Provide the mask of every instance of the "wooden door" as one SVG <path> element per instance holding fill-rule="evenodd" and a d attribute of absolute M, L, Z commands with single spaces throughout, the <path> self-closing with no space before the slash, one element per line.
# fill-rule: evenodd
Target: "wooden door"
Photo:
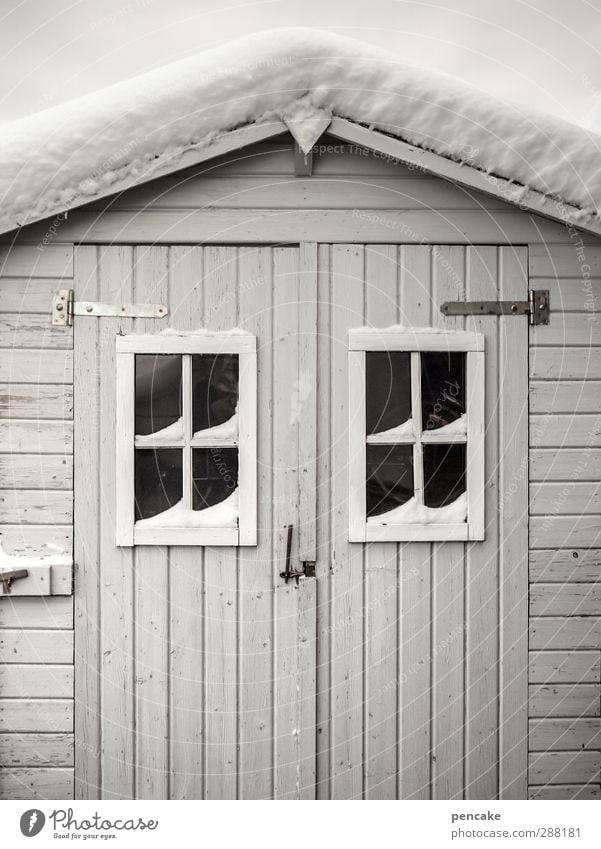
<path fill-rule="evenodd" d="M 287 525 L 295 525 L 293 558 L 315 559 L 316 318 L 315 247 L 83 247 L 76 252 L 75 298 L 108 302 L 160 302 L 169 306 L 169 326 L 185 330 L 200 327 L 224 330 L 239 326 L 256 335 L 258 342 L 258 546 L 247 548 L 142 546 L 122 549 L 115 546 L 115 334 L 123 332 L 160 333 L 157 320 L 109 318 L 75 319 L 75 405 L 76 715 L 76 795 L 80 798 L 312 798 L 315 792 L 316 634 L 315 581 L 285 582 L 279 576 L 285 565 Z"/>
<path fill-rule="evenodd" d="M 256 548 L 146 547 L 119 549 L 114 544 L 114 337 L 117 332 L 160 332 L 161 325 L 149 320 L 76 318 L 75 332 L 76 771 L 78 797 L 134 798 L 513 798 L 526 796 L 527 660 L 527 326 L 524 317 L 442 318 L 438 305 L 445 300 L 526 298 L 526 250 L 521 248 L 372 245 L 302 245 L 298 247 L 82 247 L 76 255 L 76 298 L 112 302 L 163 302 L 169 306 L 171 327 L 228 329 L 240 325 L 258 339 L 258 544 Z M 397 324 L 479 330 L 486 338 L 486 537 L 483 542 L 348 543 L 348 329 L 367 325 L 381 327 Z M 317 577 L 286 584 L 282 581 L 288 524 L 295 527 L 293 559 L 317 560 Z"/>
<path fill-rule="evenodd" d="M 318 796 L 339 799 L 457 799 L 526 798 L 527 742 L 527 407 L 528 329 L 525 318 L 501 317 L 443 319 L 438 307 L 446 300 L 527 299 L 527 251 L 523 248 L 369 245 L 335 245 L 319 247 L 318 386 Z M 486 354 L 485 512 L 486 536 L 483 542 L 348 543 L 347 498 L 348 427 L 347 366 L 347 331 L 360 326 L 385 327 L 396 324 L 474 330 L 485 334 Z"/>

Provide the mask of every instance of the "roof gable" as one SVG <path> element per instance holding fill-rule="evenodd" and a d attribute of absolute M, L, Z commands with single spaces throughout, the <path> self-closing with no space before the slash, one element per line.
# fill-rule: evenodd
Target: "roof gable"
<path fill-rule="evenodd" d="M 526 115 L 448 77 L 404 65 L 393 55 L 355 41 L 312 30 L 298 29 L 260 33 L 9 125 L 0 141 L 0 193 L 3 197 L 0 230 L 4 232 L 117 192 L 291 129 L 307 145 L 326 127 L 333 136 L 383 152 L 401 161 L 557 220 L 576 222 L 582 229 L 601 233 L 596 212 L 601 196 L 601 137 L 549 115 Z"/>

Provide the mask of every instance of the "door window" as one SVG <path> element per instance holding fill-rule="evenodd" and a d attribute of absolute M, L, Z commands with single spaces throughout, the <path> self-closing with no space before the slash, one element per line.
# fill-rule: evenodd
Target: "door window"
<path fill-rule="evenodd" d="M 117 336 L 117 545 L 256 545 L 256 337 L 238 332 L 149 336 L 137 335 Z"/>
<path fill-rule="evenodd" d="M 466 540 L 482 539 L 484 535 L 483 496 L 484 470 L 484 338 L 481 334 L 458 331 L 412 330 L 393 328 L 383 330 L 365 329 L 349 331 L 350 432 L 349 481 L 349 537 L 351 541 Z"/>

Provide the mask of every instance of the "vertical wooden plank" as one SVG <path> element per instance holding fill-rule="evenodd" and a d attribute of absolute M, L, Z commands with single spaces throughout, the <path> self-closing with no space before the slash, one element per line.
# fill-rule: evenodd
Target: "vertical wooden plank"
<path fill-rule="evenodd" d="M 317 348 L 317 244 L 301 243 L 299 247 L 299 365 L 297 409 L 299 424 L 298 484 L 299 488 L 299 556 L 301 560 L 316 562 L 317 558 L 317 391 L 318 371 Z M 298 616 L 299 675 L 299 758 L 298 799 L 315 800 L 317 715 L 316 707 L 317 663 L 317 589 L 315 576 L 299 581 Z"/>
<path fill-rule="evenodd" d="M 134 741 L 133 683 L 134 679 L 133 566 L 132 549 L 117 548 L 115 544 L 116 511 L 115 490 L 116 411 L 115 380 L 115 335 L 120 332 L 131 332 L 132 320 L 125 318 L 78 318 L 82 333 L 93 332 L 92 325 L 99 322 L 99 366 L 100 402 L 97 429 L 100 446 L 98 469 L 100 480 L 100 500 L 97 520 L 100 526 L 100 553 L 101 703 L 102 799 L 134 798 Z M 132 249 L 125 246 L 99 247 L 99 300 L 110 303 L 133 302 L 132 269 Z"/>
<path fill-rule="evenodd" d="M 239 529 L 238 540 L 240 546 L 257 545 L 257 491 L 256 482 L 257 468 L 256 455 L 257 435 L 256 428 L 257 406 L 256 390 L 257 382 L 257 360 L 256 351 L 239 354 L 239 395 L 238 399 L 239 441 Z"/>
<path fill-rule="evenodd" d="M 398 570 L 398 545 L 394 543 L 368 543 L 365 554 L 365 691 L 364 731 L 365 795 L 367 799 L 396 799 L 397 785 L 398 622 L 397 593 Z M 397 321 L 399 312 L 397 279 L 398 275 L 396 246 L 366 246 L 365 269 L 365 320 L 367 326 L 385 327 Z M 363 507 L 365 511 L 365 492 L 366 470 L 364 461 L 361 468 Z M 357 415 L 362 415 L 363 442 L 365 427 L 365 401 Z M 360 396 L 365 399 L 364 376 Z M 351 414 L 354 406 L 351 401 Z"/>
<path fill-rule="evenodd" d="M 170 638 L 169 631 L 169 586 L 168 577 L 169 563 L 168 548 L 161 546 L 140 546 L 135 549 L 134 559 L 135 641 L 136 798 L 144 799 L 165 799 L 169 797 L 168 744 L 169 725 L 168 716 Z M 169 294 L 168 247 L 143 247 L 134 249 L 134 302 L 168 303 Z M 156 333 L 159 329 L 154 319 L 135 319 L 134 329 L 136 333 Z"/>
<path fill-rule="evenodd" d="M 117 513 L 116 518 L 116 544 L 122 546 L 133 546 L 133 528 L 135 519 L 134 458 L 135 405 L 135 355 L 130 353 L 116 353 L 115 389 L 116 399 L 116 450 L 115 465 Z"/>
<path fill-rule="evenodd" d="M 273 731 L 273 623 L 272 536 L 272 470 L 271 453 L 272 431 L 272 295 L 273 289 L 272 266 L 272 252 L 270 248 L 246 248 L 239 251 L 240 327 L 256 335 L 258 344 L 257 466 L 258 522 L 257 546 L 239 551 L 240 620 L 238 649 L 240 671 L 239 794 L 242 799 L 270 799 L 273 795 L 273 765 L 272 761 Z"/>
<path fill-rule="evenodd" d="M 436 799 L 463 799 L 463 779 L 464 643 L 465 628 L 464 593 L 464 544 L 459 542 L 433 543 L 432 577 L 432 796 Z M 463 329 L 464 321 L 461 317 L 449 319 L 443 317 L 439 309 L 441 302 L 459 300 L 464 294 L 464 268 L 465 248 L 438 246 L 433 249 L 432 314 L 432 326 L 458 330 Z"/>
<path fill-rule="evenodd" d="M 206 776 L 205 799 L 235 799 L 237 795 L 238 754 L 237 749 L 237 711 L 238 707 L 237 674 L 238 623 L 237 548 L 220 546 L 205 549 L 205 691 L 206 695 L 205 710 L 206 733 L 205 764 Z M 236 248 L 209 246 L 204 250 L 204 304 L 205 326 L 217 330 L 229 330 L 237 325 L 238 275 Z"/>
<path fill-rule="evenodd" d="M 430 720 L 431 716 L 430 691 L 431 649 L 430 618 L 431 545 L 427 543 L 406 543 L 399 546 L 400 661 L 399 666 L 399 755 L 400 769 L 398 795 L 404 799 L 428 799 L 430 795 Z M 431 297 L 431 247 L 405 245 L 400 248 L 400 286 L 401 324 L 408 326 L 429 326 Z"/>
<path fill-rule="evenodd" d="M 331 325 L 332 318 L 331 299 L 331 245 L 319 245 L 318 250 L 318 315 L 317 352 L 320 369 L 317 387 L 318 407 L 317 455 L 319 459 L 317 470 L 317 564 L 316 568 L 317 660 L 317 723 L 316 794 L 318 799 L 328 799 L 330 795 L 330 765 L 332 718 L 331 664 L 332 629 L 331 624 L 331 565 L 330 561 L 331 503 L 331 444 L 332 373 L 330 361 L 332 344 Z"/>
<path fill-rule="evenodd" d="M 465 795 L 467 799 L 495 799 L 498 792 L 498 644 L 499 637 L 498 538 L 499 459 L 497 429 L 499 419 L 500 391 L 498 364 L 498 319 L 493 317 L 467 317 L 466 329 L 484 333 L 486 353 L 485 374 L 485 479 L 485 507 L 486 527 L 484 540 L 470 543 L 467 547 L 466 594 L 466 619 L 468 626 L 466 637 L 466 706 Z M 497 249 L 493 247 L 471 247 L 466 249 L 466 270 L 467 300 L 495 300 L 499 299 L 497 269 Z"/>
<path fill-rule="evenodd" d="M 355 245 L 337 245 L 332 247 L 332 303 L 331 384 L 333 392 L 331 415 L 332 446 L 331 451 L 331 571 L 331 626 L 332 631 L 331 684 L 332 691 L 331 790 L 333 799 L 361 799 L 363 794 L 363 612 L 364 608 L 363 565 L 363 548 L 348 541 L 348 379 L 348 329 L 364 325 L 364 247 Z"/>
<path fill-rule="evenodd" d="M 169 590 L 170 606 L 170 693 L 169 708 L 170 730 L 170 797 L 174 799 L 202 799 L 204 795 L 204 721 L 205 697 L 203 681 L 204 671 L 204 620 L 203 616 L 205 547 L 183 546 L 170 548 Z M 202 260 L 203 248 L 172 246 L 169 253 L 169 326 L 184 330 L 190 330 L 203 326 Z"/>
<path fill-rule="evenodd" d="M 75 579 L 74 583 L 75 629 L 75 799 L 98 799 L 101 785 L 100 692 L 100 636 L 99 487 L 97 477 L 99 466 L 99 322 L 75 323 L 74 332 L 74 484 L 74 547 Z M 75 250 L 74 290 L 76 298 L 98 300 L 97 247 L 81 246 Z"/>
<path fill-rule="evenodd" d="M 364 542 L 366 538 L 366 427 L 365 423 L 366 411 L 365 382 L 366 376 L 365 367 L 366 355 L 364 351 L 348 351 L 348 393 L 349 402 L 348 411 L 349 447 L 348 470 L 349 534 L 349 539 L 354 542 Z"/>
<path fill-rule="evenodd" d="M 500 764 L 499 793 L 501 799 L 527 799 L 528 684 L 528 500 L 527 475 L 523 473 L 528 463 L 528 329 L 525 322 L 503 317 L 500 321 L 499 358 L 499 385 L 503 387 L 499 421 L 499 455 L 502 459 L 499 485 L 500 559 L 500 658 L 499 760 Z M 528 289 L 527 248 L 499 248 L 500 296 L 503 300 L 526 299 Z"/>
<path fill-rule="evenodd" d="M 292 568 L 297 567 L 299 552 L 299 474 L 298 470 L 299 454 L 299 293 L 298 252 L 287 248 L 275 248 L 274 253 L 273 364 L 273 528 L 273 579 L 275 587 L 274 614 L 275 632 L 275 795 L 277 799 L 298 798 L 300 794 L 300 768 L 299 651 L 298 611 L 300 588 L 294 580 L 285 584 L 280 575 L 285 566 L 287 526 L 293 524 Z"/>

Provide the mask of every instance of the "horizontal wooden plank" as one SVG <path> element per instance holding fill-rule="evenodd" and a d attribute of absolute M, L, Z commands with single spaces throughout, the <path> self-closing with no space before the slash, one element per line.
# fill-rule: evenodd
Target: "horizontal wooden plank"
<path fill-rule="evenodd" d="M 571 313 L 551 312 L 549 323 L 545 325 L 538 325 L 530 328 L 530 345 L 539 347 L 546 346 L 599 346 L 601 342 L 601 316 L 596 312 L 578 313 Z"/>
<path fill-rule="evenodd" d="M 596 583 L 567 583 L 562 585 L 555 583 L 546 584 L 542 583 L 532 584 L 530 588 L 530 615 L 565 616 L 573 615 L 582 616 L 588 615 L 593 616 L 601 614 L 601 582 Z"/>
<path fill-rule="evenodd" d="M 586 785 L 578 784 L 570 784 L 567 785 L 530 786 L 528 792 L 528 796 L 530 800 L 563 800 L 561 799 L 597 800 L 601 799 L 601 784 L 590 784 Z"/>
<path fill-rule="evenodd" d="M 63 284 L 60 280 L 49 278 L 4 278 L 0 278 L 0 312 L 5 312 L 23 314 L 29 313 L 50 314 L 52 306 L 52 299 L 54 292 L 60 288 L 71 287 L 68 283 Z"/>
<path fill-rule="evenodd" d="M 601 681 L 600 654 L 596 651 L 574 651 L 570 652 L 550 651 L 529 651 L 529 682 L 533 684 L 538 683 L 597 683 Z"/>
<path fill-rule="evenodd" d="M 0 534 L 2 534 L 2 542 L 4 550 L 14 554 L 27 553 L 48 554 L 48 545 L 57 547 L 68 553 L 72 553 L 73 533 L 72 525 L 50 525 L 6 524 L 0 526 Z"/>
<path fill-rule="evenodd" d="M 112 211 L 156 209 L 242 208 L 281 209 L 357 209 L 361 208 L 400 209 L 435 208 L 439 210 L 480 209 L 508 209 L 507 204 L 501 200 L 462 188 L 449 182 L 423 175 L 418 180 L 407 170 L 399 175 L 375 176 L 368 178 L 350 172 L 344 175 L 321 175 L 314 172 L 310 178 L 270 175 L 206 175 L 200 178 L 165 177 L 132 189 L 113 200 L 110 207 Z M 87 209 L 103 209 L 108 204 L 104 200 L 87 205 Z"/>
<path fill-rule="evenodd" d="M 583 517 L 561 516 L 534 516 L 530 519 L 529 542 L 531 548 L 540 548 L 554 546 L 566 548 L 579 547 L 601 547 L 601 517 L 592 515 Z"/>
<path fill-rule="evenodd" d="M 73 495 L 71 491 L 59 490 L 0 490 L 0 523 L 69 524 L 73 519 Z"/>
<path fill-rule="evenodd" d="M 74 769 L 62 768 L 39 767 L 41 768 L 5 769 L 0 769 L 0 798 L 7 800 L 38 800 L 53 799 L 68 800 L 73 798 L 74 788 Z"/>
<path fill-rule="evenodd" d="M 0 738 L 0 766 L 9 769 L 24 767 L 73 767 L 74 761 L 74 734 L 62 733 L 28 733 L 24 734 L 12 733 L 1 733 Z"/>
<path fill-rule="evenodd" d="M 595 379 L 601 379 L 601 348 L 587 348 L 537 347 L 530 350 L 530 376 L 535 379 L 560 379 L 564 380 Z"/>
<path fill-rule="evenodd" d="M 601 513 L 601 485 L 597 482 L 585 482 L 570 481 L 561 483 L 532 483 L 530 487 L 530 515 L 582 514 Z"/>
<path fill-rule="evenodd" d="M 44 384 L 52 384 L 63 383 L 72 384 L 73 370 L 73 356 L 71 350 L 22 349 L 24 350 L 12 350 L 0 358 L 0 382 Z"/>
<path fill-rule="evenodd" d="M 17 419 L 0 420 L 0 443 L 5 452 L 16 452 L 44 454 L 70 453 L 73 449 L 73 422 L 61 420 Z"/>
<path fill-rule="evenodd" d="M 534 448 L 529 451 L 530 467 L 530 481 L 557 480 L 574 480 L 576 469 L 585 469 L 585 474 L 579 476 L 592 480 L 599 479 L 601 475 L 601 449 L 587 448 L 538 449 Z"/>
<path fill-rule="evenodd" d="M 601 748 L 601 718 L 556 719 L 529 720 L 529 751 L 537 751 L 595 749 Z"/>
<path fill-rule="evenodd" d="M 73 696 L 73 665 L 32 664 L 9 664 L 0 667 L 0 694 L 5 698 L 69 698 Z"/>
<path fill-rule="evenodd" d="M 547 290 L 549 291 L 551 314 L 566 312 L 581 312 L 588 313 L 601 311 L 601 277 L 586 279 L 579 277 L 575 278 L 563 277 L 544 277 L 542 278 L 531 278 L 533 288 Z"/>
<path fill-rule="evenodd" d="M 537 244 L 529 249 L 529 269 L 530 277 L 554 277 L 582 279 L 584 274 L 596 277 L 601 277 L 601 246 L 596 246 L 589 243 L 581 247 L 573 243 L 568 245 L 552 244 Z"/>
<path fill-rule="evenodd" d="M 530 416 L 530 446 L 535 447 L 569 448 L 574 447 L 596 448 L 601 446 L 601 420 L 599 416 L 585 414 L 577 415 L 535 415 Z M 586 478 L 586 458 L 583 456 L 579 476 Z M 576 468 L 573 473 L 577 474 Z"/>
<path fill-rule="evenodd" d="M 552 649 L 601 649 L 601 617 L 532 617 L 529 624 L 529 644 L 531 649 L 541 650 Z"/>
<path fill-rule="evenodd" d="M 595 684 L 537 685 L 529 685 L 529 717 L 549 717 L 553 716 L 568 717 L 600 716 L 599 687 Z"/>
<path fill-rule="evenodd" d="M 581 751 L 583 752 L 556 752 L 534 753 L 529 756 L 528 773 L 529 784 L 553 784 L 598 782 L 601 763 L 601 752 Z"/>
<path fill-rule="evenodd" d="M 22 699 L 0 698 L 0 732 L 73 732 L 73 699 Z"/>
<path fill-rule="evenodd" d="M 260 242 L 297 243 L 301 241 L 360 243 L 420 243 L 425 240 L 434 244 L 524 244 L 550 240 L 560 241 L 569 238 L 563 225 L 538 216 L 528 216 L 518 211 L 495 211 L 485 216 L 479 211 L 459 211 L 450 216 L 444 211 L 428 210 L 323 210 L 319 209 L 287 210 L 270 210 L 251 208 L 239 210 L 218 209 L 111 212 L 103 213 L 78 211 L 71 214 L 64 226 L 64 235 L 71 240 L 89 243 L 135 243 L 149 244 L 168 243 L 197 244 L 202 241 L 232 244 Z M 34 239 L 43 235 L 45 222 L 28 227 L 28 239 Z"/>
<path fill-rule="evenodd" d="M 73 347 L 73 336 L 72 327 L 60 327 L 52 324 L 50 310 L 43 314 L 0 313 L 0 348 L 22 348 L 69 349 Z"/>
<path fill-rule="evenodd" d="M 65 244 L 44 245 L 39 242 L 28 245 L 23 244 L 0 246 L 0 276 L 34 278 L 32 277 L 55 278 L 73 278 L 73 246 Z"/>
<path fill-rule="evenodd" d="M 531 582 L 558 582 L 597 581 L 601 573 L 601 550 L 597 549 L 571 550 L 571 551 L 551 549 L 549 550 L 537 550 L 530 552 L 529 561 L 529 576 Z"/>
<path fill-rule="evenodd" d="M 36 598 L 16 597 L 12 599 L 7 597 L 0 598 L 0 628 L 17 629 L 54 629 L 65 630 L 73 628 L 73 599 L 69 596 L 49 596 L 51 597 Z"/>
<path fill-rule="evenodd" d="M 560 413 L 601 413 L 601 381 L 531 381 L 529 390 L 530 410 L 533 413 L 555 414 Z"/>
<path fill-rule="evenodd" d="M 7 488 L 49 490 L 68 490 L 73 488 L 73 456 L 68 454 L 8 454 L 0 453 L 0 488 Z"/>
<path fill-rule="evenodd" d="M 33 418 L 56 419 L 71 419 L 73 415 L 73 387 L 69 384 L 29 384 L 1 383 L 0 388 L 0 418 Z"/>
<path fill-rule="evenodd" d="M 7 664 L 66 664 L 73 663 L 74 643 L 74 632 L 70 630 L 51 630 L 15 629 L 1 628 L 0 633 L 0 663 Z"/>

